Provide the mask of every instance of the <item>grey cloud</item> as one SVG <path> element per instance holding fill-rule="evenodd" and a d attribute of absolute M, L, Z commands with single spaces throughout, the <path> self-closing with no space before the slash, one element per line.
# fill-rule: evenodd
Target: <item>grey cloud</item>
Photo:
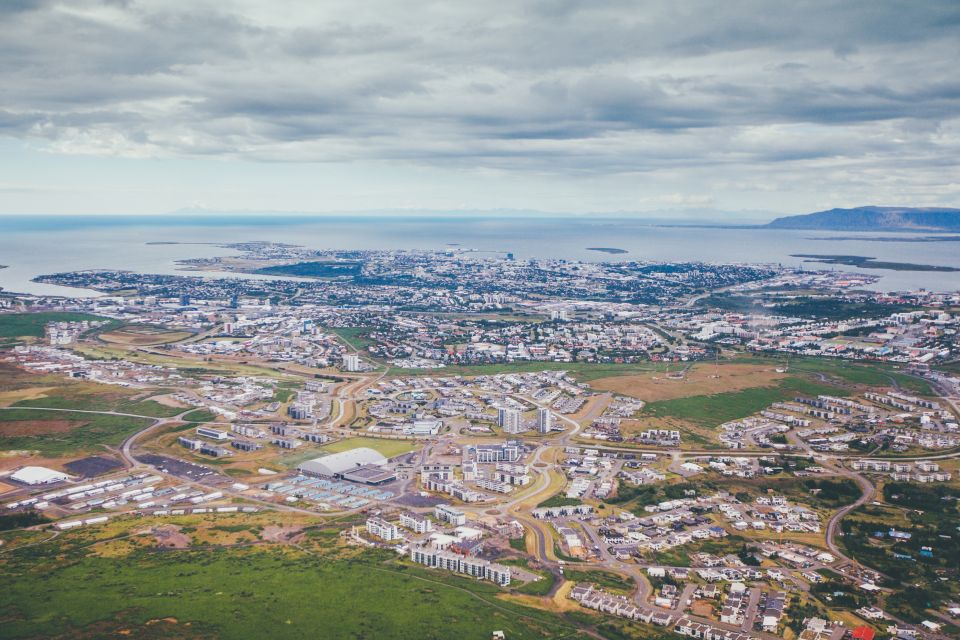
<path fill-rule="evenodd" d="M 22 0 L 6 5 L 0 31 L 0 86 L 4 86 L 0 131 L 27 140 L 56 141 L 59 151 L 173 156 L 214 155 L 274 162 L 378 160 L 566 174 L 696 169 L 713 165 L 754 169 L 765 162 L 795 169 L 813 161 L 836 158 L 872 166 L 882 158 L 933 167 L 956 152 L 957 139 L 936 133 L 960 114 L 960 84 L 949 79 L 957 64 L 960 6 L 955 2 L 871 2 L 774 3 L 749 1 L 680 3 L 585 2 L 572 0 L 470 4 L 428 3 L 415 10 L 397 3 L 322 3 L 324 12 L 264 17 L 223 2 L 77 2 L 71 6 Z M 874 141 L 883 134 L 900 137 L 897 145 Z M 796 127 L 803 135 L 784 135 L 776 127 Z M 838 135 L 841 129 L 857 130 L 858 136 Z"/>

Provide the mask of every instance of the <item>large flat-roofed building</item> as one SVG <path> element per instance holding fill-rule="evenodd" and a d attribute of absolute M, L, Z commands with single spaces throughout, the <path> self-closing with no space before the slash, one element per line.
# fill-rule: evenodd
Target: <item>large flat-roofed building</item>
<path fill-rule="evenodd" d="M 353 482 L 371 485 L 381 485 L 392 481 L 396 479 L 396 473 L 389 469 L 386 469 L 376 465 L 364 465 L 347 472 L 340 474 L 342 479 Z"/>
<path fill-rule="evenodd" d="M 320 477 L 338 478 L 364 467 L 381 467 L 387 464 L 388 460 L 381 453 L 366 447 L 360 447 L 324 456 L 303 462 L 298 466 L 298 470 L 305 475 Z"/>
<path fill-rule="evenodd" d="M 35 466 L 26 466 L 11 474 L 10 478 L 18 482 L 29 485 L 35 485 L 50 484 L 65 481 L 69 479 L 68 475 L 64 473 L 43 467 Z"/>
<path fill-rule="evenodd" d="M 215 429 L 201 426 L 196 429 L 197 435 L 217 440 L 226 440 L 231 437 L 229 433 Z"/>

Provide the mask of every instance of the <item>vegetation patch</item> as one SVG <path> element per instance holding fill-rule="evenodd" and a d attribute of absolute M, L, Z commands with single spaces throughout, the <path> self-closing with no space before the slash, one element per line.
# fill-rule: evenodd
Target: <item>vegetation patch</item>
<path fill-rule="evenodd" d="M 0 449 L 15 450 L 35 450 L 45 455 L 56 456 L 72 454 L 97 448 L 103 445 L 118 445 L 128 436 L 150 425 L 152 420 L 145 418 L 137 418 L 104 414 L 73 413 L 66 411 L 50 411 L 19 409 L 0 411 L 0 434 L 8 429 L 19 430 L 24 428 L 16 424 L 25 422 L 35 424 L 39 421 L 47 424 L 51 422 L 66 421 L 75 426 L 64 431 L 20 435 L 0 436 Z"/>
<path fill-rule="evenodd" d="M 635 582 L 633 578 L 628 576 L 624 576 L 611 572 L 603 570 L 589 570 L 567 569 L 564 573 L 564 577 L 569 580 L 576 582 L 587 582 L 595 584 L 604 589 L 610 591 L 614 591 L 623 593 L 632 592 L 635 587 Z"/>
<path fill-rule="evenodd" d="M 502 630 L 511 639 L 557 638 L 570 636 L 577 630 L 557 615 L 495 599 L 496 586 L 463 579 L 451 580 L 449 574 L 386 566 L 365 555 L 355 559 L 324 558 L 291 552 L 288 548 L 259 550 L 139 551 L 120 558 L 86 557 L 38 570 L 33 565 L 29 548 L 13 554 L 15 560 L 5 563 L 5 587 L 0 596 L 0 614 L 5 638 L 53 637 L 65 634 L 96 637 L 101 624 L 121 619 L 138 627 L 156 619 L 171 618 L 218 638 L 299 638 L 320 636 L 334 640 L 364 638 L 416 639 L 449 637 L 489 640 L 492 630 Z"/>
<path fill-rule="evenodd" d="M 758 412 L 776 402 L 791 400 L 797 395 L 816 396 L 820 394 L 849 395 L 846 391 L 833 386 L 809 381 L 798 377 L 792 377 L 780 381 L 776 386 L 746 389 L 740 391 L 688 397 L 649 403 L 644 409 L 644 413 L 655 417 L 679 419 L 704 428 L 715 427 L 725 422 L 740 419 Z"/>
<path fill-rule="evenodd" d="M 0 314 L 0 338 L 29 337 L 43 337 L 45 327 L 48 323 L 57 322 L 102 321 L 110 319 L 90 314 L 67 312 L 39 312 L 31 313 Z"/>

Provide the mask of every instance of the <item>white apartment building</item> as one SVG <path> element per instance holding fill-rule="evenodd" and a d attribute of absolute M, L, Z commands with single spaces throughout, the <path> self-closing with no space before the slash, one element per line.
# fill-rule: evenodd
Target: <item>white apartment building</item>
<path fill-rule="evenodd" d="M 393 541 L 401 538 L 400 532 L 397 526 L 378 517 L 369 517 L 366 522 L 366 528 L 367 532 L 386 541 Z"/>
<path fill-rule="evenodd" d="M 477 558 L 464 556 L 453 552 L 437 550 L 425 547 L 414 547 L 411 551 L 410 556 L 413 561 L 419 564 L 464 574 L 491 581 L 502 586 L 509 586 L 511 579 L 511 569 L 507 566 L 501 565 Z"/>
<path fill-rule="evenodd" d="M 498 425 L 503 429 L 504 433 L 515 434 L 521 432 L 521 415 L 518 410 L 510 408 L 500 408 L 498 411 Z"/>
<path fill-rule="evenodd" d="M 360 359 L 358 354 L 344 354 L 342 357 L 342 370 L 349 372 L 356 372 L 360 371 Z"/>
<path fill-rule="evenodd" d="M 545 408 L 539 408 L 537 414 L 537 432 L 543 434 L 550 433 L 553 423 L 553 416 L 549 409 Z"/>
<path fill-rule="evenodd" d="M 425 516 L 420 514 L 409 512 L 404 512 L 400 514 L 400 525 L 413 531 L 419 534 L 427 533 L 433 530 L 433 525 L 431 520 Z"/>
<path fill-rule="evenodd" d="M 437 519 L 442 522 L 446 522 L 457 527 L 466 523 L 466 516 L 464 512 L 448 504 L 440 504 L 435 506 L 434 510 L 434 514 Z"/>

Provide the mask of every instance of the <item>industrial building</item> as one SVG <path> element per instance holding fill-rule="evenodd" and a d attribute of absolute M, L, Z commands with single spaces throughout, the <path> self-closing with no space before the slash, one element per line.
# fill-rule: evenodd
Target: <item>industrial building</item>
<path fill-rule="evenodd" d="M 226 440 L 231 437 L 229 433 L 223 431 L 201 426 L 196 429 L 197 435 L 216 440 Z"/>
<path fill-rule="evenodd" d="M 360 447 L 342 452 L 332 454 L 303 462 L 297 469 L 305 475 L 317 477 L 338 478 L 354 482 L 373 485 L 382 484 L 393 480 L 397 477 L 394 472 L 384 468 L 388 461 L 385 457 L 375 450 L 365 447 Z"/>
<path fill-rule="evenodd" d="M 66 481 L 70 478 L 67 474 L 43 467 L 35 466 L 26 466 L 15 472 L 9 476 L 12 480 L 29 485 L 36 485 L 49 484 Z"/>

